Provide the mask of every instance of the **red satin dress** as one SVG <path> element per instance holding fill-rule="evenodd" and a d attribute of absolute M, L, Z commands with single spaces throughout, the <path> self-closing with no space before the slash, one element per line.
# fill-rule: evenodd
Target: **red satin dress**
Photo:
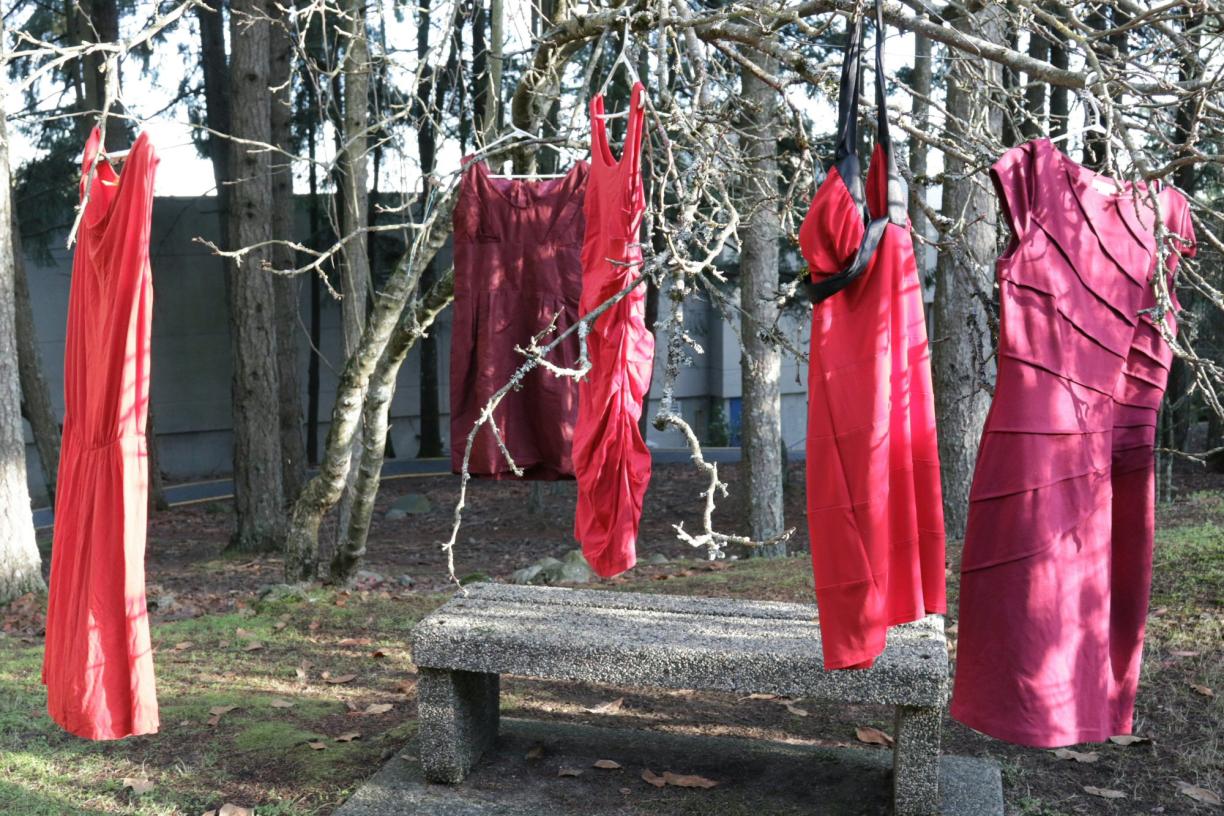
<path fill-rule="evenodd" d="M 572 454 L 579 487 L 574 534 L 594 571 L 604 577 L 618 574 L 635 565 L 637 536 L 643 500 L 651 476 L 651 456 L 637 425 L 650 387 L 655 341 L 645 322 L 646 285 L 641 284 L 596 319 L 586 339 L 591 369 L 579 386 L 579 409 Z M 583 280 L 580 313 L 587 314 L 624 289 L 640 273 L 643 256 L 638 239 L 646 204 L 640 164 L 640 152 L 645 114 L 642 104 L 645 87 L 636 82 L 632 90 L 625 146 L 619 162 L 613 155 L 607 139 L 602 95 L 591 100 L 592 162 L 585 203 L 587 229 L 582 254 Z"/>
<path fill-rule="evenodd" d="M 562 178 L 539 180 L 507 179 L 492 176 L 484 162 L 470 162 L 465 170 L 453 218 L 455 290 L 450 361 L 450 424 L 452 469 L 460 473 L 468 436 L 490 398 L 508 382 L 526 359 L 515 347 L 526 348 L 537 334 L 543 346 L 577 322 L 582 285 L 583 199 L 589 167 L 580 161 Z M 507 394 L 493 413 L 492 425 L 482 425 L 474 440 L 468 471 L 473 477 L 516 478 L 497 442 L 499 436 L 526 479 L 547 480 L 573 478 L 571 450 L 579 396 L 575 382 L 537 366 L 523 377 L 517 389 Z M 548 361 L 563 368 L 576 366 L 580 353 L 576 331 L 549 354 Z"/>
<path fill-rule="evenodd" d="M 1102 740 L 1131 731 L 1150 588 L 1154 526 L 1154 447 L 1158 412 L 1173 355 L 1147 311 L 1156 303 L 1152 286 L 1155 274 L 1174 275 L 1179 257 L 1194 252 L 1194 234 L 1187 199 L 1170 187 L 1157 191 L 1161 215 L 1170 238 L 1167 268 L 1158 273 L 1154 214 L 1146 198 L 1072 161 L 1045 138 L 1008 150 L 991 169 L 992 177 L 1014 238 L 996 265 L 1001 307 L 996 391 L 980 445 L 972 487 L 962 563 L 957 665 L 950 715 L 995 738 L 1040 748 Z M 1167 314 L 1167 329 L 1176 331 L 1174 315 Z"/>
<path fill-rule="evenodd" d="M 809 292 L 813 300 L 806 455 L 807 515 L 825 668 L 868 668 L 884 649 L 888 627 L 945 611 L 945 541 L 934 406 L 922 295 L 905 208 L 905 188 L 896 170 L 886 119 L 881 115 L 864 198 L 855 151 L 860 24 L 856 19 L 843 66 L 839 146 L 835 164 L 817 192 L 800 231 L 800 246 L 810 270 Z M 884 30 L 877 16 L 877 101 L 884 111 L 880 47 Z"/>
<path fill-rule="evenodd" d="M 154 176 L 159 161 L 147 134 L 142 133 L 133 145 L 120 177 L 105 160 L 99 164 L 79 231 L 73 263 L 65 353 L 65 413 L 56 500 L 51 573 L 42 679 L 47 688 L 49 714 L 63 729 L 87 739 L 114 739 L 158 731 L 158 711 L 144 584 L 148 467 L 145 433 L 149 388 L 152 293 L 149 248 Z M 83 173 L 87 173 L 101 146 L 101 132 L 95 127 L 85 146 Z"/>

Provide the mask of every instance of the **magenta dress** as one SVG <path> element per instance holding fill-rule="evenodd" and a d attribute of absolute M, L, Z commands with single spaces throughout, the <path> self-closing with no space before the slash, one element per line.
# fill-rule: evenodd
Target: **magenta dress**
<path fill-rule="evenodd" d="M 992 168 L 992 177 L 1014 237 L 996 266 L 1001 308 L 996 391 L 981 442 L 971 494 L 962 564 L 958 654 L 951 713 L 955 719 L 991 736 L 1028 746 L 1051 747 L 1096 741 L 1131 731 L 1150 585 L 1154 523 L 1154 444 L 1158 411 L 1173 355 L 1146 311 L 1154 305 L 1153 280 L 1158 262 L 1153 212 L 1146 197 L 1076 164 L 1045 139 L 1012 148 Z M 1187 200 L 1173 188 L 1158 191 L 1160 214 L 1170 238 L 1166 275 L 1173 277 L 1179 256 L 1193 253 L 1193 234 Z M 1169 330 L 1176 328 L 1172 314 L 1165 317 Z"/>

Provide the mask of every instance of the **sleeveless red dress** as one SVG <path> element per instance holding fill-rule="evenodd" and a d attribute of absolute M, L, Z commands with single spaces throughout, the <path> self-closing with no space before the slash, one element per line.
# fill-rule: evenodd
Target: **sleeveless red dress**
<path fill-rule="evenodd" d="M 504 179 L 492 176 L 484 162 L 469 162 L 462 178 L 460 194 L 453 216 L 455 285 L 450 360 L 450 425 L 452 470 L 460 472 L 469 433 L 489 400 L 526 360 L 515 346 L 525 347 L 555 321 L 556 332 L 542 337 L 542 345 L 577 322 L 582 283 L 582 245 L 585 226 L 582 203 L 589 170 L 587 163 L 579 162 L 562 178 L 541 180 Z M 518 390 L 507 394 L 494 413 L 492 423 L 526 479 L 547 480 L 571 478 L 574 473 L 571 450 L 578 403 L 576 383 L 537 367 L 526 374 Z M 487 423 L 476 433 L 468 469 L 473 477 L 516 478 L 500 449 L 492 428 Z M 576 331 L 553 351 L 548 361 L 562 367 L 574 367 L 580 355 Z"/>
<path fill-rule="evenodd" d="M 590 566 L 604 578 L 621 573 L 635 564 L 636 541 L 644 496 L 651 476 L 651 456 L 637 425 L 650 387 L 655 341 L 645 322 L 645 284 L 634 289 L 595 320 L 586 340 L 591 369 L 579 386 L 579 413 L 574 435 L 573 459 L 578 483 L 575 535 Z M 583 280 L 580 312 L 585 315 L 625 288 L 639 274 L 643 258 L 639 236 L 646 202 L 639 159 L 645 113 L 641 104 L 645 86 L 636 82 L 632 90 L 625 146 L 620 161 L 615 160 L 607 140 L 602 95 L 591 99 L 592 163 L 585 203 L 587 229 L 582 254 Z"/>
<path fill-rule="evenodd" d="M 152 294 L 149 248 L 154 176 L 158 159 L 147 134 L 142 133 L 133 145 L 120 177 L 106 161 L 100 162 L 80 227 L 73 263 L 65 353 L 65 414 L 58 480 L 42 681 L 47 686 L 49 714 L 65 730 L 88 739 L 113 739 L 157 731 L 158 713 L 144 583 L 144 561 L 147 513 L 147 455 L 145 428 L 149 391 Z M 101 132 L 95 127 L 85 146 L 83 173 L 87 173 L 101 146 Z"/>
<path fill-rule="evenodd" d="M 885 115 L 882 61 L 883 26 L 877 3 L 876 81 L 879 141 L 872 154 L 865 199 L 855 150 L 861 21 L 855 18 L 843 67 L 839 113 L 839 144 L 833 166 L 816 194 L 800 231 L 800 246 L 810 270 L 809 293 L 813 300 L 806 451 L 807 515 L 825 668 L 868 668 L 885 647 L 887 627 L 945 611 L 944 528 L 933 395 L 923 303 L 906 213 L 904 184 L 897 173 Z"/>
<path fill-rule="evenodd" d="M 992 177 L 1014 238 L 996 265 L 1001 309 L 996 390 L 981 442 L 972 487 L 962 563 L 957 664 L 950 714 L 959 721 L 996 738 L 1039 748 L 1098 741 L 1131 731 L 1150 586 L 1154 524 L 1154 446 L 1158 412 L 1173 355 L 1152 321 L 1154 275 L 1174 275 L 1179 256 L 1193 253 L 1194 234 L 1187 200 L 1173 188 L 1159 190 L 1160 210 L 1171 240 L 1167 269 L 1158 274 L 1154 216 L 1146 199 L 1071 161 L 1045 138 L 1008 150 L 992 168 Z M 1165 318 L 1170 331 L 1176 328 L 1172 313 Z"/>

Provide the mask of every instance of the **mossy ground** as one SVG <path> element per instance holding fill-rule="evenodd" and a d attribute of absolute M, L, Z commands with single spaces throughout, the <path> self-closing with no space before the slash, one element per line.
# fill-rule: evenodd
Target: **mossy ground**
<path fill-rule="evenodd" d="M 194 524 L 203 509 L 168 514 L 189 551 L 212 554 L 156 566 L 156 580 L 182 594 L 194 586 L 219 594 L 225 603 L 203 606 L 199 617 L 153 623 L 162 729 L 159 734 L 109 743 L 91 743 L 65 734 L 47 717 L 39 674 L 43 641 L 13 633 L 0 637 L 0 815 L 129 814 L 133 816 L 196 816 L 225 802 L 256 807 L 260 816 L 306 816 L 329 813 L 390 755 L 403 749 L 416 729 L 407 636 L 413 624 L 448 597 L 438 582 L 346 593 L 324 588 L 308 591 L 306 598 L 259 603 L 246 575 L 276 573 L 277 560 L 218 557 L 221 545 Z M 1009 812 L 1026 816 L 1080 816 L 1084 814 L 1204 814 L 1219 812 L 1178 792 L 1178 780 L 1224 794 L 1224 605 L 1224 490 L 1198 492 L 1161 511 L 1145 663 L 1136 728 L 1153 742 L 1129 747 L 1091 746 L 1102 758 L 1090 766 L 1056 759 L 1050 752 L 1016 748 L 986 739 L 948 721 L 944 742 L 948 752 L 991 757 L 1002 763 Z M 586 722 L 680 733 L 757 737 L 817 745 L 855 744 L 855 725 L 891 730 L 890 711 L 793 700 L 793 710 L 772 701 L 680 692 L 595 688 L 507 679 L 502 705 L 516 716 Z M 637 570 L 604 585 L 606 589 L 811 601 L 811 568 L 804 553 L 789 558 L 716 563 L 687 559 Z M 438 559 L 429 538 L 399 568 L 416 573 Z M 491 572 L 499 578 L 547 553 L 526 549 Z M 1087 794 L 1084 786 L 1122 790 L 1128 797 L 1114 802 Z M 148 779 L 153 788 L 137 796 L 124 787 L 124 778 Z M 473 508 L 478 524 L 505 524 L 478 504 Z M 610 716 L 588 710 L 619 697 L 621 710 Z M 769 813 L 768 802 L 746 804 L 746 812 Z M 364 714 L 372 704 L 392 704 L 385 713 Z M 949 572 L 950 599 L 956 603 L 955 569 Z M 693 791 L 694 812 L 702 812 L 701 791 Z M 335 739 L 353 731 L 361 736 L 341 743 Z M 211 711 L 229 708 L 210 725 Z M 377 568 L 392 575 L 386 559 Z"/>

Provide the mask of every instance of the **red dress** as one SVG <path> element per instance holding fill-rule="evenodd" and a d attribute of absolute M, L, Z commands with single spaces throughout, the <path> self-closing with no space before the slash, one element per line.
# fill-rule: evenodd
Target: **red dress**
<path fill-rule="evenodd" d="M 492 395 L 504 386 L 526 359 L 515 347 L 525 347 L 555 320 L 556 331 L 540 338 L 542 346 L 577 322 L 582 283 L 581 249 L 585 227 L 582 203 L 589 167 L 580 161 L 562 178 L 537 181 L 493 178 L 484 162 L 472 162 L 465 169 L 454 215 L 454 293 L 450 373 L 450 424 L 452 468 L 460 472 L 469 433 Z M 552 480 L 574 476 L 571 449 L 578 403 L 576 383 L 537 367 L 527 373 L 518 389 L 507 394 L 492 415 L 497 431 L 527 479 Z M 470 475 L 493 478 L 515 478 L 487 423 L 477 432 L 468 466 Z M 548 356 L 549 361 L 564 368 L 576 365 L 580 354 L 576 331 Z"/>
<path fill-rule="evenodd" d="M 990 736 L 1031 746 L 1052 747 L 1105 739 L 1131 730 L 1150 584 L 1154 520 L 1154 444 L 1158 411 L 1172 355 L 1146 311 L 1155 304 L 1152 284 L 1157 262 L 1153 216 L 1145 195 L 1135 196 L 1067 158 L 1044 138 L 1007 151 L 992 168 L 992 176 L 1014 237 L 997 265 L 1001 309 L 997 385 L 978 453 L 963 553 L 957 664 L 951 715 Z M 1193 233 L 1187 200 L 1176 190 L 1159 190 L 1160 211 L 1172 239 L 1167 274 L 1172 277 L 1179 255 L 1193 251 Z"/>
<path fill-rule="evenodd" d="M 80 228 L 73 264 L 65 354 L 65 412 L 56 504 L 42 682 L 47 686 L 49 714 L 66 731 L 91 739 L 113 739 L 157 731 L 158 714 L 144 584 L 144 561 L 147 514 L 147 455 L 145 427 L 149 390 L 152 295 L 149 247 L 154 175 L 158 159 L 147 134 L 142 133 L 133 145 L 120 178 L 106 161 L 100 162 Z M 87 172 L 99 149 L 102 136 L 96 127 L 86 143 L 83 172 Z"/>
<path fill-rule="evenodd" d="M 634 565 L 637 535 L 643 500 L 651 475 L 651 455 L 637 426 L 651 382 L 655 340 L 645 324 L 645 284 L 638 286 L 595 320 L 586 341 L 592 369 L 579 385 L 579 413 L 574 435 L 573 457 L 579 488 L 574 532 L 591 567 L 604 578 L 621 573 Z M 585 199 L 587 229 L 582 254 L 583 279 L 581 313 L 585 315 L 625 288 L 640 272 L 643 257 L 638 238 L 646 204 L 639 159 L 645 114 L 641 102 L 645 88 L 636 82 L 632 90 L 625 146 L 620 161 L 615 160 L 607 140 L 602 95 L 591 99 L 592 153 L 591 176 Z"/>
<path fill-rule="evenodd" d="M 868 668 L 885 647 L 887 627 L 945 611 L 944 530 L 934 406 L 922 296 L 905 209 L 905 188 L 897 173 L 885 117 L 881 115 L 864 198 L 855 151 L 860 24 L 856 18 L 843 67 L 837 160 L 816 195 L 800 231 L 800 246 L 809 266 L 813 301 L 806 450 L 808 523 L 825 668 Z M 877 100 L 883 113 L 882 24 L 877 15 Z"/>

